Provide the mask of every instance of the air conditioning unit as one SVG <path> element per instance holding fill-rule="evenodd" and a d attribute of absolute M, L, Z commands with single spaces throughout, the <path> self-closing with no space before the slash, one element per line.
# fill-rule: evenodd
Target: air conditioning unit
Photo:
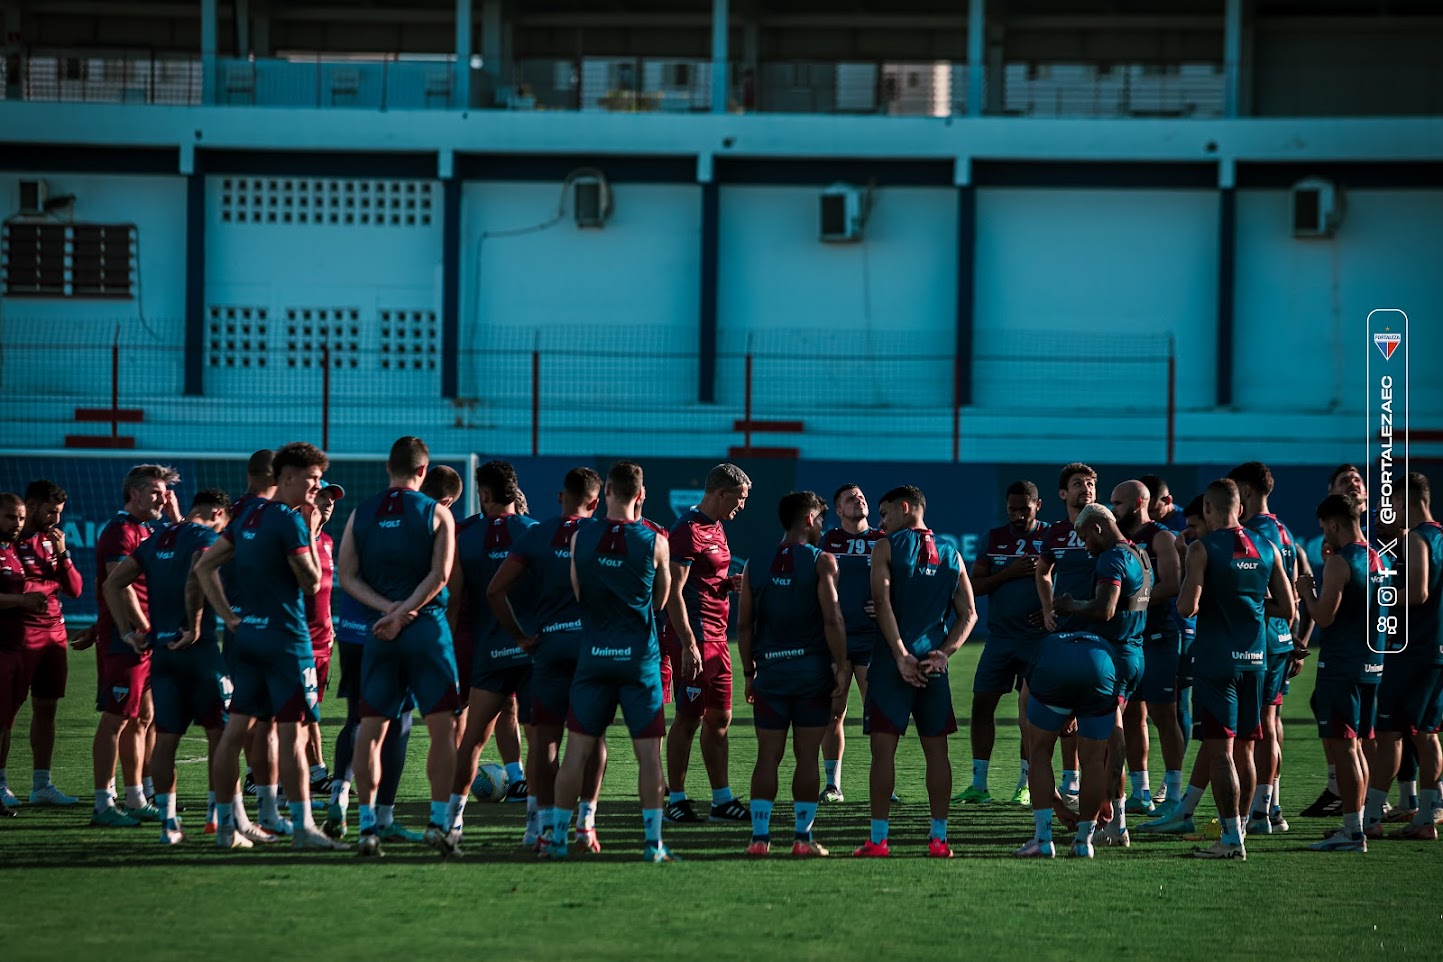
<path fill-rule="evenodd" d="M 612 197 L 610 187 L 601 176 L 584 175 L 574 179 L 572 186 L 573 211 L 576 224 L 580 228 L 602 228 L 612 212 Z"/>
<path fill-rule="evenodd" d="M 819 198 L 820 238 L 824 243 L 855 242 L 861 240 L 866 211 L 865 194 L 858 188 L 843 184 L 835 184 L 822 191 Z"/>
<path fill-rule="evenodd" d="M 19 212 L 23 214 L 37 214 L 44 213 L 45 205 L 49 195 L 47 182 L 43 180 L 20 180 L 19 185 Z"/>
<path fill-rule="evenodd" d="M 1307 178 L 1294 184 L 1290 192 L 1290 208 L 1293 237 L 1314 238 L 1331 237 L 1342 223 L 1344 212 L 1344 201 L 1341 189 L 1333 182 L 1320 178 Z"/>

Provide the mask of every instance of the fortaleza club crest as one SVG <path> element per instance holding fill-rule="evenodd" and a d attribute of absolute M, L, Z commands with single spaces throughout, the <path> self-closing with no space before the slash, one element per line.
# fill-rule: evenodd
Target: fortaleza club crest
<path fill-rule="evenodd" d="M 1380 332 L 1373 335 L 1374 342 L 1385 360 L 1389 360 L 1402 342 L 1402 334 Z"/>

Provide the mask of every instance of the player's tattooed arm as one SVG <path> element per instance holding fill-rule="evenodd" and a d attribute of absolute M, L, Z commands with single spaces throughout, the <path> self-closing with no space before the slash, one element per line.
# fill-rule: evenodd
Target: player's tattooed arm
<path fill-rule="evenodd" d="M 1177 611 L 1182 618 L 1192 618 L 1197 615 L 1204 583 L 1207 563 L 1207 549 L 1199 540 L 1188 546 L 1185 558 L 1183 576 L 1177 600 Z"/>
<path fill-rule="evenodd" d="M 1085 619 L 1105 623 L 1111 620 L 1115 614 L 1121 595 L 1121 585 L 1110 581 L 1098 582 L 1093 598 L 1085 603 L 1066 593 L 1054 601 L 1054 613 L 1059 614 L 1074 614 Z"/>
<path fill-rule="evenodd" d="M 1268 542 L 1274 558 L 1274 563 L 1270 576 L 1268 596 L 1265 601 L 1265 613 L 1270 617 L 1275 617 L 1291 623 L 1297 609 L 1294 587 L 1289 581 L 1289 573 L 1276 546 Z"/>
<path fill-rule="evenodd" d="M 526 633 L 521 627 L 509 599 L 509 592 L 519 581 L 526 571 L 525 563 L 513 553 L 503 562 L 488 585 L 486 594 L 487 602 L 499 625 L 526 651 L 531 651 L 537 643 L 537 637 Z"/>
<path fill-rule="evenodd" d="M 207 549 L 192 568 L 190 579 L 197 581 L 205 597 L 221 617 L 227 629 L 233 632 L 242 622 L 232 609 L 219 576 L 219 568 L 234 556 L 234 546 L 228 538 L 222 537 Z M 192 617 L 188 608 L 187 617 Z M 200 618 L 197 612 L 194 617 Z"/>
<path fill-rule="evenodd" d="M 833 661 L 836 684 L 833 693 L 833 698 L 845 696 L 849 684 L 850 672 L 847 655 L 845 620 L 840 608 L 838 589 L 839 567 L 835 557 L 824 552 L 818 558 L 818 599 L 821 606 L 824 632 Z"/>
<path fill-rule="evenodd" d="M 1054 596 L 1053 592 L 1052 571 L 1055 562 L 1050 555 L 1044 555 L 1037 562 L 1035 572 L 1035 581 L 1041 608 L 1043 623 L 1048 632 L 1056 631 L 1056 621 L 1053 604 Z"/>
<path fill-rule="evenodd" d="M 1175 546 L 1178 539 L 1173 532 L 1164 530 L 1157 533 L 1153 540 L 1153 550 L 1156 560 L 1154 571 L 1154 582 L 1151 592 L 1149 606 L 1169 603 L 1178 593 L 1181 581 L 1182 562 Z"/>
<path fill-rule="evenodd" d="M 1300 575 L 1296 586 L 1298 595 L 1313 621 L 1319 628 L 1326 628 L 1332 625 L 1339 609 L 1344 589 L 1351 578 L 1351 571 L 1347 562 L 1338 553 L 1330 554 L 1324 564 L 1321 589 L 1315 594 L 1314 580 L 1311 573 Z"/>

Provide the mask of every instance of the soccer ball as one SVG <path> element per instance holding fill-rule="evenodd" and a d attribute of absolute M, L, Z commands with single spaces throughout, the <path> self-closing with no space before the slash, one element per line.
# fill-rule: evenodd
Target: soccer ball
<path fill-rule="evenodd" d="M 508 786 L 508 780 L 504 766 L 492 763 L 481 765 L 471 787 L 473 795 L 479 802 L 500 802 L 505 798 Z"/>

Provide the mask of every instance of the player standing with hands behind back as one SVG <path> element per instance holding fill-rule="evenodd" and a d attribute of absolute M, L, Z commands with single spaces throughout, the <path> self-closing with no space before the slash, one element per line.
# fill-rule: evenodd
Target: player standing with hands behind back
<path fill-rule="evenodd" d="M 971 584 L 956 549 L 938 542 L 924 523 L 925 497 L 915 486 L 902 486 L 889 491 L 880 502 L 885 538 L 873 548 L 872 591 L 880 634 L 890 657 L 876 657 L 868 682 L 868 714 L 872 759 L 870 778 L 871 838 L 853 854 L 862 857 L 888 857 L 889 806 L 895 779 L 896 747 L 910 720 L 915 719 L 926 762 L 926 780 L 931 812 L 930 857 L 951 858 L 953 853 L 947 841 L 947 819 L 953 776 L 945 738 L 957 730 L 947 671 L 948 658 L 963 645 L 977 619 Z M 949 630 L 946 623 L 954 611 L 956 615 Z"/>

